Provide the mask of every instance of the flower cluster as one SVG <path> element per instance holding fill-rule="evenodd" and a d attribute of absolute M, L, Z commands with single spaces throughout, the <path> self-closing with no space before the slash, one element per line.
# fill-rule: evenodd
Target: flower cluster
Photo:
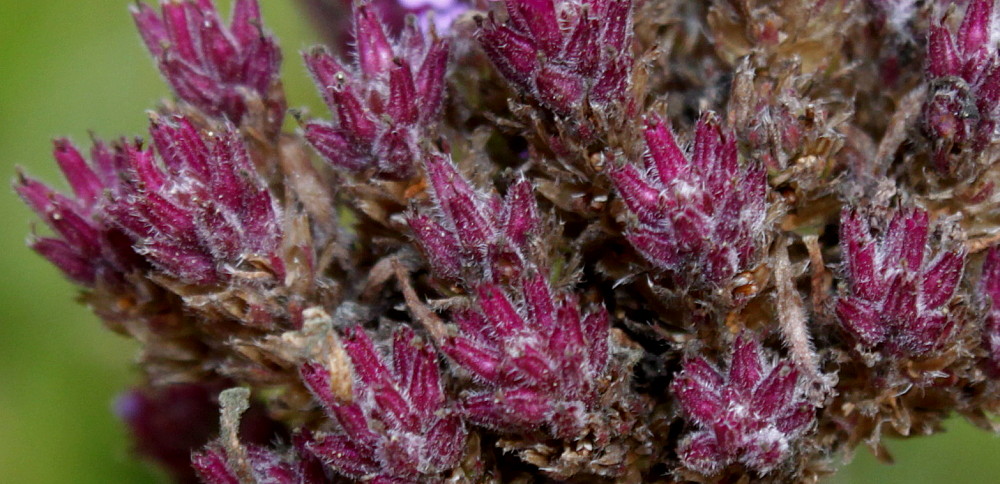
<path fill-rule="evenodd" d="M 161 16 L 148 4 L 138 3 L 131 10 L 139 31 L 149 51 L 157 61 L 160 70 L 178 97 L 211 116 L 224 116 L 234 123 L 239 124 L 253 102 L 263 102 L 267 105 L 270 124 L 280 124 L 285 107 L 282 95 L 271 93 L 278 82 L 281 53 L 275 40 L 264 32 L 257 0 L 235 0 L 233 7 L 232 20 L 228 28 L 224 25 L 216 8 L 211 0 L 160 0 Z"/>
<path fill-rule="evenodd" d="M 930 224 L 928 212 L 917 208 L 903 208 L 891 214 L 886 221 L 871 210 L 845 209 L 841 215 L 841 237 L 849 291 L 837 300 L 836 311 L 844 328 L 866 349 L 880 349 L 892 355 L 920 356 L 936 348 L 951 331 L 955 323 L 948 310 L 962 276 L 966 257 L 965 249 L 951 245 L 947 240 L 940 241 L 941 249 L 932 252 L 929 238 Z"/>
<path fill-rule="evenodd" d="M 324 158 L 336 167 L 359 173 L 369 173 L 384 179 L 401 179 L 413 176 L 424 153 L 421 143 L 434 132 L 444 95 L 444 75 L 449 52 L 449 42 L 438 38 L 433 31 L 426 34 L 413 24 L 406 25 L 399 39 L 391 40 L 375 9 L 366 4 L 360 4 L 354 9 L 357 65 L 352 68 L 343 67 L 326 49 L 316 48 L 305 53 L 305 61 L 328 106 L 337 114 L 337 122 L 309 121 L 304 123 L 305 137 Z"/>
<path fill-rule="evenodd" d="M 137 251 L 164 274 L 187 283 L 212 284 L 227 280 L 237 271 L 267 271 L 278 277 L 283 275 L 283 263 L 278 254 L 282 233 L 281 213 L 263 180 L 259 177 L 242 140 L 233 126 L 227 126 L 219 133 L 200 130 L 183 117 L 154 117 L 149 131 L 160 158 L 155 157 L 152 149 L 136 144 L 125 144 L 126 161 L 120 193 L 113 205 L 107 208 L 110 220 L 133 240 Z"/>
<path fill-rule="evenodd" d="M 539 233 L 540 223 L 531 183 L 523 179 L 510 187 L 505 198 L 485 195 L 474 189 L 445 155 L 433 154 L 426 161 L 426 170 L 433 196 L 434 210 L 413 214 L 408 221 L 419 245 L 424 252 L 436 276 L 444 280 L 455 282 L 485 280 L 497 282 L 515 277 L 523 271 L 529 258 L 529 241 Z"/>
<path fill-rule="evenodd" d="M 599 390 L 609 367 L 609 316 L 603 307 L 598 307 L 585 316 L 580 313 L 578 297 L 570 293 L 554 294 L 541 273 L 526 277 L 521 294 L 514 296 L 495 284 L 483 284 L 477 289 L 475 302 L 477 309 L 456 311 L 452 319 L 459 329 L 459 335 L 446 339 L 442 348 L 458 365 L 472 373 L 487 389 L 472 392 L 463 399 L 463 407 L 469 421 L 504 432 L 529 431 L 543 425 L 553 436 L 570 439 L 578 436 L 594 418 L 593 413 L 598 409 Z"/>
<path fill-rule="evenodd" d="M 922 127 L 934 144 L 934 166 L 945 175 L 954 169 L 954 153 L 959 153 L 966 148 L 979 151 L 995 139 L 1000 113 L 1000 59 L 997 55 L 994 6 L 994 0 L 974 0 L 969 3 L 963 20 L 956 32 L 951 32 L 946 25 L 948 18 L 942 18 L 930 28 L 927 45 L 926 73 L 930 90 L 923 108 Z"/>
<path fill-rule="evenodd" d="M 799 371 L 787 361 L 769 363 L 770 357 L 753 337 L 743 335 L 735 341 L 727 374 L 703 358 L 696 356 L 687 358 L 682 365 L 683 369 L 671 385 L 685 414 L 699 429 L 683 438 L 678 451 L 684 466 L 710 476 L 731 464 L 738 463 L 765 475 L 785 461 L 795 450 L 796 442 L 814 421 L 815 411 L 801 396 Z"/>
<path fill-rule="evenodd" d="M 455 467 L 464 448 L 466 432 L 459 416 L 450 409 L 441 384 L 436 351 L 424 343 L 408 327 L 397 330 L 393 336 L 391 366 L 380 355 L 368 335 L 360 328 L 349 329 L 343 346 L 352 363 L 353 377 L 350 395 L 340 395 L 331 388 L 333 378 L 343 378 L 316 362 L 305 363 L 300 370 L 304 382 L 326 410 L 340 425 L 341 433 L 315 435 L 313 439 L 305 444 L 305 449 L 340 474 L 353 478 L 383 482 L 408 482 L 422 477 L 429 478 Z"/>
<path fill-rule="evenodd" d="M 606 110 L 610 105 L 627 101 L 632 67 L 632 0 L 505 0 L 508 21 L 501 23 L 492 12 L 483 23 L 478 35 L 482 47 L 500 72 L 524 93 L 537 100 L 557 115 L 569 117 L 588 107 L 597 110 Z"/>
<path fill-rule="evenodd" d="M 741 167 L 738 160 L 736 141 L 711 115 L 704 116 L 697 125 L 690 157 L 685 155 L 665 122 L 656 115 L 649 115 L 644 133 L 648 152 L 643 156 L 644 169 L 628 163 L 612 170 L 610 174 L 622 199 L 636 220 L 632 225 L 627 240 L 655 267 L 669 272 L 682 284 L 723 285 L 742 270 L 753 269 L 765 220 L 767 184 L 763 167 L 753 162 Z"/>

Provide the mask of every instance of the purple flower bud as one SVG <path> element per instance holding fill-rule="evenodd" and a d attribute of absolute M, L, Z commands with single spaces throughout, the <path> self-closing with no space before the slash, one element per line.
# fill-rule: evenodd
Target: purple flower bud
<path fill-rule="evenodd" d="M 923 132 L 935 143 L 934 164 L 945 175 L 954 171 L 952 150 L 958 152 L 967 147 L 979 151 L 996 138 L 995 133 L 1000 114 L 1000 62 L 998 58 L 992 26 L 994 21 L 993 0 L 972 0 L 966 9 L 964 19 L 957 31 L 953 33 L 946 27 L 947 17 L 939 19 L 930 29 L 927 44 L 926 73 L 930 87 L 923 109 L 922 124 Z"/>
<path fill-rule="evenodd" d="M 137 3 L 131 10 L 138 29 L 148 49 L 156 60 L 160 70 L 178 97 L 211 116 L 224 117 L 239 125 L 248 108 L 248 95 L 264 101 L 270 111 L 271 123 L 280 126 L 285 107 L 283 97 L 271 94 L 272 87 L 278 82 L 281 54 L 275 40 L 263 31 L 259 6 L 256 0 L 235 0 L 231 23 L 226 27 L 211 0 L 160 0 L 161 16 L 147 4 Z"/>
<path fill-rule="evenodd" d="M 603 110 L 611 105 L 627 102 L 632 66 L 632 0 L 505 0 L 509 20 L 501 25 L 491 12 L 477 33 L 480 43 L 500 73 L 525 94 L 534 98 L 560 116 L 570 116 L 584 108 L 588 103 L 591 108 Z"/>
<path fill-rule="evenodd" d="M 683 363 L 683 371 L 672 381 L 671 388 L 691 424 L 698 428 L 683 439 L 678 450 L 682 463 L 692 470 L 707 475 L 713 475 L 728 466 L 737 463 L 764 475 L 785 461 L 794 453 L 795 443 L 806 431 L 816 416 L 814 410 L 803 398 L 798 369 L 786 361 L 772 363 L 773 358 L 767 354 L 753 337 L 745 335 L 736 339 L 727 374 L 701 357 L 689 357 Z"/>
<path fill-rule="evenodd" d="M 343 345 L 353 365 L 353 380 L 351 401 L 345 401 L 331 390 L 331 371 L 319 363 L 308 363 L 299 368 L 304 382 L 327 411 L 340 425 L 341 432 L 334 434 L 318 434 L 306 444 L 306 449 L 338 473 L 356 479 L 381 479 L 385 482 L 409 482 L 422 478 L 430 478 L 455 467 L 463 452 L 467 434 L 461 419 L 450 409 L 441 385 L 437 355 L 433 347 L 424 343 L 407 327 L 402 327 L 393 334 L 391 361 L 383 357 L 366 333 L 360 328 L 349 329 Z"/>
<path fill-rule="evenodd" d="M 454 282 L 490 280 L 497 283 L 516 277 L 526 267 L 531 236 L 537 234 L 540 222 L 531 183 L 523 178 L 512 185 L 504 198 L 484 194 L 478 191 L 460 174 L 447 156 L 433 153 L 426 161 L 426 171 L 431 187 L 434 205 L 433 215 L 422 213 L 411 215 L 408 220 L 418 243 L 425 254 L 436 276 L 447 281 Z"/>
<path fill-rule="evenodd" d="M 403 179 L 413 176 L 422 153 L 419 143 L 430 136 L 435 127 L 444 96 L 444 78 L 449 50 L 448 42 L 439 38 L 432 32 L 426 36 L 416 25 L 408 25 L 397 40 L 390 39 L 375 9 L 363 2 L 354 8 L 357 60 L 356 66 L 345 67 L 323 48 L 314 48 L 305 54 L 305 61 L 328 106 L 337 114 L 337 122 L 309 121 L 304 123 L 305 137 L 322 156 L 333 165 L 354 172 L 369 171 L 384 179 Z"/>
<path fill-rule="evenodd" d="M 766 197 L 767 183 L 763 167 L 756 163 L 739 166 L 735 138 L 719 126 L 713 115 L 707 114 L 698 123 L 690 157 L 684 155 L 665 122 L 655 115 L 648 118 L 645 135 L 648 151 L 644 158 L 644 170 L 629 164 L 611 170 L 610 174 L 622 199 L 636 220 L 632 225 L 627 239 L 645 258 L 658 268 L 667 271 L 682 284 L 721 285 L 740 272 L 751 268 L 755 264 L 759 242 L 759 234 L 763 231 L 766 213 Z M 688 280 L 689 275 L 697 275 L 698 280 Z"/>
<path fill-rule="evenodd" d="M 897 210 L 891 216 L 847 208 L 842 212 L 840 236 L 844 252 L 845 269 L 849 290 L 837 300 L 836 311 L 844 327 L 863 348 L 881 350 L 895 356 L 920 356 L 938 347 L 949 334 L 955 323 L 947 309 L 962 277 L 966 256 L 964 247 L 939 240 L 940 249 L 932 252 L 929 237 L 929 218 L 927 212 L 917 208 Z"/>
<path fill-rule="evenodd" d="M 142 260 L 131 247 L 132 243 L 123 233 L 109 224 L 106 215 L 107 194 L 113 196 L 121 192 L 121 182 L 118 175 L 127 163 L 124 153 L 119 149 L 111 149 L 100 141 L 95 141 L 91 154 L 92 161 L 88 163 L 80 152 L 67 139 L 55 140 L 54 155 L 74 194 L 74 198 L 56 192 L 40 182 L 23 175 L 15 181 L 15 189 L 21 197 L 45 222 L 55 233 L 56 237 L 44 237 L 34 240 L 31 245 L 34 250 L 54 264 L 75 282 L 91 287 L 99 284 L 115 286 L 124 282 L 124 274 L 143 266 Z"/>
<path fill-rule="evenodd" d="M 991 373 L 994 377 L 1000 377 L 1000 246 L 995 246 L 990 248 L 983 266 L 981 278 L 979 284 L 979 291 L 990 305 L 983 330 L 983 344 L 988 353 L 986 362 Z"/>
<path fill-rule="evenodd" d="M 459 328 L 458 335 L 447 339 L 441 346 L 454 362 L 469 371 L 486 389 L 468 395 L 463 402 L 466 415 L 471 422 L 504 432 L 519 432 L 543 426 L 554 436 L 561 438 L 576 438 L 599 410 L 599 385 L 608 372 L 610 318 L 602 306 L 595 307 L 589 314 L 581 315 L 576 295 L 567 293 L 553 294 L 543 274 L 537 273 L 523 280 L 523 289 L 515 298 L 499 286 L 487 283 L 479 286 L 476 292 L 476 309 L 454 311 L 453 320 Z"/>
<path fill-rule="evenodd" d="M 222 133 L 202 132 L 182 116 L 163 118 L 154 115 L 150 129 L 152 140 L 160 156 L 158 161 L 151 149 L 143 149 L 139 144 L 125 144 L 128 167 L 122 172 L 125 181 L 108 209 L 110 220 L 134 240 L 137 248 L 159 271 L 188 283 L 211 284 L 224 280 L 248 263 L 253 270 L 265 268 L 280 278 L 283 273 L 283 264 L 277 254 L 282 236 L 280 212 L 263 179 L 258 175 L 240 136 L 235 127 L 228 124 Z"/>

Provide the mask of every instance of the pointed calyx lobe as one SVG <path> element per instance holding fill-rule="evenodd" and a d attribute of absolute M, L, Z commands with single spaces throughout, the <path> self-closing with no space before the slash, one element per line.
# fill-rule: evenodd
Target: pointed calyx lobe
<path fill-rule="evenodd" d="M 926 59 L 926 74 L 929 84 L 928 96 L 923 106 L 922 129 L 934 144 L 934 165 L 941 173 L 948 174 L 954 170 L 952 153 L 969 149 L 980 151 L 995 140 L 995 131 L 1000 120 L 1000 61 L 996 45 L 994 0 L 972 0 L 967 6 L 963 20 L 956 31 L 949 30 L 947 15 L 933 23 L 928 36 Z"/>
<path fill-rule="evenodd" d="M 588 106 L 594 110 L 607 111 L 612 106 L 628 102 L 632 68 L 633 4 L 632 0 L 504 0 L 509 20 L 501 23 L 492 12 L 482 23 L 477 35 L 483 49 L 502 75 L 525 95 L 533 98 L 559 116 L 571 116 Z"/>
<path fill-rule="evenodd" d="M 281 53 L 274 38 L 264 32 L 257 0 L 234 0 L 230 26 L 225 26 L 212 0 L 160 0 L 160 15 L 148 4 L 138 3 L 132 7 L 132 13 L 140 34 L 162 73 L 178 97 L 210 116 L 225 118 L 238 125 L 247 113 L 249 103 L 259 101 L 265 104 L 270 130 L 279 129 L 285 108 L 283 95 L 275 88 L 279 81 Z"/>
<path fill-rule="evenodd" d="M 696 429 L 681 440 L 678 453 L 684 466 L 704 475 L 712 475 L 733 464 L 740 464 L 761 474 L 768 474 L 795 453 L 796 441 L 806 433 L 815 418 L 815 410 L 803 399 L 798 370 L 788 361 L 772 362 L 775 358 L 750 335 L 742 335 L 734 344 L 728 371 L 724 372 L 702 357 L 688 357 L 682 364 L 683 369 L 671 384 L 671 388 L 688 420 Z"/>
<path fill-rule="evenodd" d="M 506 433 L 518 433 L 543 427 L 554 437 L 568 439 L 579 437 L 589 426 L 607 424 L 607 417 L 601 414 L 601 389 L 607 386 L 611 362 L 609 346 L 610 317 L 602 306 L 595 306 L 586 314 L 581 314 L 578 298 L 569 292 L 554 293 L 542 274 L 536 273 L 525 278 L 519 291 L 487 283 L 476 288 L 475 309 L 453 311 L 452 320 L 458 328 L 456 336 L 449 336 L 442 343 L 443 350 L 457 364 L 472 374 L 482 389 L 467 394 L 462 403 L 468 421 Z"/>
<path fill-rule="evenodd" d="M 469 180 L 463 177 L 449 158 L 440 154 L 432 154 L 427 159 L 425 165 L 432 196 L 431 206 L 418 211 L 409 217 L 408 221 L 418 245 L 425 255 L 435 277 L 462 287 L 472 287 L 484 280 L 499 283 L 515 279 L 527 268 L 532 259 L 530 255 L 530 242 L 539 235 L 540 223 L 536 201 L 531 183 L 522 178 L 509 187 L 505 197 L 483 193 L 473 187 Z"/>
<path fill-rule="evenodd" d="M 894 356 L 921 356 L 937 348 L 951 333 L 956 321 L 948 308 L 958 288 L 965 266 L 966 252 L 963 246 L 945 236 L 932 237 L 928 212 L 918 208 L 903 208 L 886 213 L 874 210 L 848 208 L 841 213 L 840 238 L 843 250 L 845 275 L 848 288 L 836 301 L 836 312 L 844 328 L 860 346 L 868 350 L 879 350 Z"/>
<path fill-rule="evenodd" d="M 327 105 L 336 115 L 336 122 L 306 121 L 303 126 L 306 138 L 319 154 L 334 166 L 351 172 L 368 173 L 383 179 L 405 179 L 414 175 L 424 152 L 421 144 L 432 136 L 435 131 L 444 95 L 444 78 L 449 52 L 448 42 L 437 37 L 433 30 L 425 34 L 413 22 L 406 25 L 399 39 L 391 39 L 376 10 L 366 2 L 354 5 L 354 26 L 356 41 L 356 62 L 346 65 L 322 48 L 314 48 L 304 54 L 306 63 Z"/>
<path fill-rule="evenodd" d="M 467 434 L 463 422 L 446 399 L 441 382 L 436 351 L 417 337 L 412 330 L 404 326 L 396 331 L 391 342 L 392 354 L 391 360 L 382 356 L 369 336 L 359 326 L 348 330 L 343 346 L 351 361 L 353 380 L 351 395 L 339 395 L 331 389 L 331 378 L 344 378 L 344 373 L 337 373 L 317 362 L 306 363 L 299 369 L 303 381 L 326 411 L 339 425 L 341 431 L 333 433 L 317 433 L 305 443 L 305 450 L 337 473 L 355 479 L 385 479 L 378 482 L 413 482 L 434 477 L 455 467 L 463 453 Z"/>
<path fill-rule="evenodd" d="M 711 286 L 725 285 L 739 272 L 753 268 L 757 261 L 761 234 L 765 228 L 767 180 L 763 166 L 752 161 L 740 166 L 735 137 L 719 125 L 711 113 L 702 117 L 696 127 L 693 146 L 688 155 L 682 151 L 669 127 L 656 115 L 648 116 L 644 133 L 647 148 L 642 167 L 626 163 L 609 171 L 618 192 L 634 219 L 630 224 L 627 236 L 633 247 L 656 268 L 667 272 L 682 285 Z"/>

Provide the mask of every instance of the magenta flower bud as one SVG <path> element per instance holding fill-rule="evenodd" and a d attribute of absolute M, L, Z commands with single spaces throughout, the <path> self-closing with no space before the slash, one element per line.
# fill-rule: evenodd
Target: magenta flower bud
<path fill-rule="evenodd" d="M 645 136 L 648 151 L 644 158 L 644 170 L 629 164 L 610 170 L 610 174 L 624 203 L 635 218 L 627 236 L 634 248 L 656 267 L 669 273 L 681 284 L 718 286 L 726 284 L 736 274 L 754 267 L 759 247 L 759 234 L 763 232 L 767 207 L 766 202 L 767 181 L 763 167 L 756 163 L 739 166 L 735 137 L 718 125 L 713 115 L 707 114 L 698 122 L 690 155 L 685 155 L 663 120 L 654 115 L 647 118 Z"/>
<path fill-rule="evenodd" d="M 435 128 L 444 96 L 444 78 L 449 50 L 448 42 L 438 38 L 433 31 L 426 35 L 413 24 L 407 25 L 398 39 L 390 39 L 383 23 L 375 9 L 365 2 L 354 8 L 357 64 L 347 68 L 323 48 L 315 48 L 304 54 L 306 64 L 331 111 L 337 112 L 337 122 L 309 121 L 304 123 L 305 137 L 322 156 L 334 166 L 357 173 L 370 172 L 383 179 L 404 179 L 415 175 L 418 161 L 422 156 L 421 140 L 429 138 Z"/>
<path fill-rule="evenodd" d="M 212 0 L 160 0 L 161 16 L 147 4 L 137 3 L 131 10 L 138 29 L 148 49 L 157 62 L 160 70 L 178 97 L 211 116 L 224 117 L 236 124 L 240 123 L 247 111 L 248 95 L 264 101 L 269 109 L 272 123 L 280 124 L 284 114 L 284 100 L 271 94 L 272 87 L 278 82 L 281 59 L 281 53 L 274 39 L 263 31 L 259 6 L 256 0 L 235 0 L 230 25 L 226 28 Z"/>
<path fill-rule="evenodd" d="M 688 420 L 696 429 L 681 441 L 678 452 L 683 465 L 701 474 L 712 475 L 733 464 L 740 464 L 760 474 L 767 474 L 792 456 L 798 439 L 806 433 L 815 417 L 814 409 L 804 399 L 798 370 L 788 361 L 773 362 L 775 357 L 768 354 L 752 336 L 744 335 L 736 339 L 727 372 L 722 371 L 703 358 L 696 356 L 685 359 L 682 369 L 670 386 Z"/>
<path fill-rule="evenodd" d="M 514 296 L 499 286 L 487 283 L 477 287 L 475 309 L 455 311 L 452 318 L 459 329 L 458 335 L 447 339 L 441 346 L 454 362 L 474 375 L 484 389 L 466 396 L 462 403 L 467 417 L 471 422 L 506 433 L 524 431 L 544 426 L 554 437 L 571 439 L 577 437 L 593 419 L 600 422 L 599 383 L 608 372 L 610 319 L 601 305 L 585 315 L 581 314 L 577 296 L 567 293 L 554 294 L 542 274 L 537 273 L 523 280 L 523 290 Z"/>
<path fill-rule="evenodd" d="M 995 246 L 990 248 L 983 266 L 981 278 L 979 284 L 979 291 L 990 306 L 983 329 L 983 345 L 987 352 L 986 362 L 990 372 L 995 378 L 1000 376 L 1000 246 Z"/>
<path fill-rule="evenodd" d="M 87 162 L 81 153 L 67 139 L 55 140 L 54 155 L 75 197 L 58 193 L 37 180 L 21 175 L 15 182 L 15 189 L 21 197 L 55 233 L 56 237 L 43 237 L 32 240 L 31 247 L 52 263 L 74 282 L 90 287 L 100 284 L 113 285 L 124 283 L 123 274 L 144 266 L 141 259 L 131 247 L 132 243 L 124 234 L 109 224 L 106 218 L 106 194 L 113 196 L 120 193 L 121 183 L 118 174 L 126 164 L 122 150 L 112 150 L 100 141 L 95 141 L 91 154 L 91 163 Z"/>
<path fill-rule="evenodd" d="M 135 241 L 136 247 L 159 271 L 187 283 L 212 284 L 228 279 L 233 272 L 246 269 L 257 270 L 263 265 L 279 278 L 284 270 L 278 251 L 282 237 L 280 211 L 262 178 L 258 175 L 240 136 L 235 127 L 229 124 L 221 133 L 202 132 L 182 116 L 163 118 L 154 115 L 149 132 L 160 157 L 154 157 L 153 151 L 134 144 L 125 145 L 128 167 L 123 174 L 126 180 L 108 210 L 111 221 Z"/>
<path fill-rule="evenodd" d="M 523 178 L 512 185 L 504 198 L 479 192 L 460 174 L 447 156 L 433 153 L 426 161 L 426 170 L 433 196 L 434 210 L 411 215 L 408 221 L 418 244 L 425 254 L 436 277 L 454 283 L 487 280 L 499 283 L 507 279 L 515 278 L 528 264 L 529 239 L 538 233 L 540 221 L 531 183 Z"/>
<path fill-rule="evenodd" d="M 477 35 L 483 48 L 501 74 L 524 94 L 534 98 L 560 116 L 570 116 L 582 110 L 588 102 L 591 109 L 606 110 L 610 105 L 627 103 L 632 64 L 632 0 L 505 0 L 509 21 L 501 25 L 492 13 L 483 23 Z"/>
<path fill-rule="evenodd" d="M 882 351 L 895 356 L 921 356 L 938 347 L 949 334 L 955 323 L 948 307 L 958 288 L 966 260 L 966 252 L 963 246 L 942 240 L 936 241 L 940 248 L 934 252 L 929 241 L 929 218 L 927 212 L 917 208 L 899 210 L 889 215 L 847 208 L 842 212 L 840 237 L 844 253 L 845 269 L 849 290 L 837 300 L 836 311 L 845 330 L 865 349 Z"/>
<path fill-rule="evenodd" d="M 349 401 L 331 389 L 331 371 L 319 363 L 308 363 L 299 368 L 303 381 L 327 411 L 340 425 L 341 433 L 319 434 L 305 444 L 306 449 L 337 473 L 351 478 L 377 482 L 414 482 L 430 479 L 457 466 L 464 449 L 467 433 L 462 421 L 450 407 L 441 385 L 437 354 L 433 347 L 421 341 L 412 330 L 404 326 L 396 331 L 393 338 L 391 360 L 382 356 L 363 329 L 356 327 L 348 330 L 343 346 L 353 366 L 353 383 Z"/>
<path fill-rule="evenodd" d="M 1000 115 L 1000 65 L 991 26 L 994 21 L 994 0 L 972 0 L 967 6 L 964 19 L 956 32 L 952 32 L 946 27 L 947 17 L 939 19 L 930 28 L 927 44 L 926 74 L 930 87 L 924 106 L 921 125 L 925 134 L 935 144 L 934 163 L 939 171 L 946 174 L 954 172 L 952 152 L 968 148 L 979 151 L 996 138 L 995 132 Z"/>

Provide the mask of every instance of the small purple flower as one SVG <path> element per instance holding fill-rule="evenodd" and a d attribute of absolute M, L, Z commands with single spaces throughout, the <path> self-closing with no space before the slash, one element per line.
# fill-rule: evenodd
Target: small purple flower
<path fill-rule="evenodd" d="M 111 148 L 99 141 L 94 141 L 90 164 L 72 143 L 64 139 L 55 140 L 54 156 L 73 191 L 73 197 L 56 192 L 37 180 L 22 175 L 15 181 L 15 189 L 21 197 L 45 222 L 58 236 L 37 238 L 30 243 L 33 249 L 52 263 L 74 282 L 90 287 L 99 285 L 111 287 L 124 283 L 124 275 L 145 265 L 132 248 L 132 241 L 123 233 L 109 223 L 106 216 L 107 196 L 120 194 L 122 186 L 119 174 L 128 163 L 124 150 L 119 147 Z"/>
<path fill-rule="evenodd" d="M 628 163 L 609 172 L 620 195 L 635 219 L 627 236 L 632 245 L 653 265 L 672 274 L 681 284 L 706 284 L 712 286 L 724 284 L 741 271 L 752 269 L 759 249 L 760 236 L 765 226 L 767 181 L 763 167 L 758 162 L 739 166 L 735 137 L 721 127 L 711 113 L 698 122 L 690 157 L 685 156 L 665 122 L 656 115 L 647 117 L 645 135 L 648 151 L 643 158 L 644 169 Z"/>
<path fill-rule="evenodd" d="M 895 356 L 920 356 L 938 347 L 949 334 L 955 323 L 948 309 L 962 276 L 966 258 L 965 247 L 940 241 L 940 249 L 932 252 L 929 242 L 929 215 L 920 208 L 905 208 L 889 214 L 846 208 L 841 215 L 840 239 L 843 248 L 848 291 L 837 300 L 836 311 L 845 330 L 866 349 L 880 349 Z"/>
<path fill-rule="evenodd" d="M 304 123 L 305 137 L 322 156 L 334 166 L 358 173 L 369 172 L 382 179 L 404 179 L 413 176 L 423 152 L 420 142 L 430 137 L 436 125 L 444 95 L 444 78 L 449 52 L 449 44 L 432 33 L 426 36 L 416 25 L 408 25 L 397 41 L 390 40 L 376 10 L 365 2 L 354 8 L 357 62 L 352 68 L 345 67 L 323 48 L 315 48 L 305 53 L 305 61 L 328 106 L 337 114 L 337 122 L 309 121 Z"/>
<path fill-rule="evenodd" d="M 990 371 L 994 377 L 1000 377 L 1000 246 L 995 246 L 990 248 L 983 266 L 981 278 L 979 284 L 979 291 L 991 306 L 987 315 L 983 330 L 983 344 L 987 352 L 987 363 Z"/>
<path fill-rule="evenodd" d="M 431 19 L 438 30 L 444 32 L 448 30 L 454 20 L 460 15 L 469 9 L 468 1 L 458 0 L 397 0 L 398 5 L 403 8 L 406 12 L 415 14 L 426 30 Z"/>
<path fill-rule="evenodd" d="M 953 170 L 952 152 L 969 148 L 979 151 L 996 138 L 996 132 L 1000 118 L 1000 59 L 997 55 L 996 38 L 993 32 L 994 14 L 994 0 L 972 0 L 966 9 L 964 19 L 956 33 L 952 33 L 946 26 L 947 18 L 939 19 L 930 29 L 927 45 L 926 73 L 930 87 L 923 109 L 922 126 L 925 133 L 935 144 L 934 162 L 937 169 L 946 174 Z"/>
<path fill-rule="evenodd" d="M 201 131 L 183 117 L 153 117 L 150 132 L 159 156 L 137 144 L 123 145 L 127 166 L 120 174 L 124 181 L 107 208 L 109 220 L 134 240 L 136 249 L 157 269 L 167 275 L 188 283 L 211 284 L 226 280 L 235 272 L 265 270 L 278 277 L 283 275 L 284 267 L 278 251 L 282 238 L 280 211 L 264 180 L 258 175 L 240 135 L 234 126 L 228 124 L 220 133 Z"/>
<path fill-rule="evenodd" d="M 605 110 L 612 105 L 626 103 L 628 99 L 632 64 L 632 0 L 505 0 L 509 20 L 501 24 L 492 12 L 483 23 L 477 34 L 483 49 L 503 76 L 527 95 L 534 98 L 560 116 L 572 116 L 587 106 L 599 110 Z"/>
<path fill-rule="evenodd" d="M 341 433 L 319 434 L 305 444 L 305 448 L 337 473 L 356 479 L 375 482 L 415 482 L 420 479 L 432 478 L 455 467 L 464 450 L 467 432 L 459 416 L 450 408 L 441 384 L 437 353 L 431 346 L 422 342 L 409 327 L 402 327 L 395 332 L 392 342 L 392 359 L 382 357 L 365 331 L 356 327 L 348 330 L 343 346 L 353 365 L 353 380 L 351 401 L 345 401 L 331 389 L 331 371 L 317 363 L 308 363 L 299 368 L 303 380 L 331 417 L 340 424 Z"/>
<path fill-rule="evenodd" d="M 531 183 L 523 178 L 512 185 L 503 199 L 479 192 L 461 175 L 448 157 L 440 154 L 433 154 L 426 160 L 426 170 L 433 194 L 434 209 L 431 213 L 423 212 L 410 216 L 408 222 L 435 275 L 444 280 L 454 282 L 490 280 L 497 283 L 517 277 L 529 263 L 529 240 L 538 233 L 540 221 Z"/>
<path fill-rule="evenodd" d="M 671 384 L 671 389 L 678 400 L 684 413 L 698 429 L 681 440 L 678 453 L 684 466 L 706 475 L 712 475 L 737 462 L 761 474 L 767 474 L 787 460 L 794 452 L 796 441 L 805 434 L 815 417 L 814 409 L 801 396 L 799 371 L 788 361 L 772 363 L 772 359 L 752 336 L 743 335 L 736 340 L 727 374 L 701 357 L 688 357 L 683 363 L 683 370 Z"/>
<path fill-rule="evenodd" d="M 211 116 L 224 117 L 236 124 L 240 123 L 248 108 L 249 96 L 264 101 L 269 111 L 269 123 L 280 126 L 285 107 L 283 97 L 271 95 L 271 91 L 278 81 L 281 53 L 274 39 L 263 31 L 259 6 L 256 0 L 235 0 L 231 23 L 226 28 L 211 0 L 160 0 L 161 16 L 148 4 L 138 3 L 132 7 L 132 13 L 139 31 L 148 49 L 156 60 L 160 70 L 178 97 Z"/>
<path fill-rule="evenodd" d="M 538 273 L 523 280 L 523 289 L 515 299 L 500 286 L 486 283 L 476 290 L 475 309 L 455 311 L 452 319 L 459 329 L 458 335 L 447 338 L 442 349 L 460 366 L 472 374 L 485 389 L 467 394 L 462 405 L 469 421 L 506 433 L 532 430 L 544 426 L 554 437 L 575 439 L 593 419 L 599 408 L 599 386 L 606 380 L 609 364 L 609 316 L 602 306 L 596 306 L 589 314 L 581 315 L 577 296 L 570 293 L 553 294 L 543 275 Z"/>

